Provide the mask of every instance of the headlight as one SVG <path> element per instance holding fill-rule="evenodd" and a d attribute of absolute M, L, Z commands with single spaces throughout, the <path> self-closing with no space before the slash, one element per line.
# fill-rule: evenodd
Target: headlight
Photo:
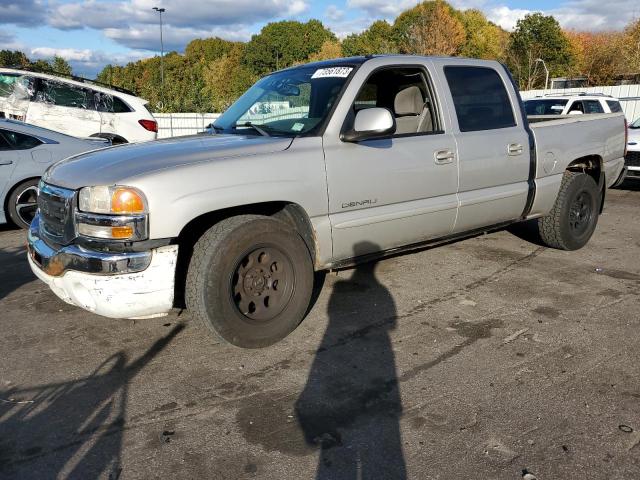
<path fill-rule="evenodd" d="M 79 194 L 79 209 L 84 212 L 104 214 L 139 214 L 146 213 L 146 201 L 142 192 L 132 187 L 114 186 L 95 186 L 82 188 Z"/>
<path fill-rule="evenodd" d="M 126 241 L 134 241 L 145 240 L 148 236 L 148 220 L 147 203 L 143 193 L 133 187 L 119 186 L 95 186 L 82 188 L 79 193 L 79 211 L 76 215 L 76 226 L 78 234 L 85 237 Z"/>

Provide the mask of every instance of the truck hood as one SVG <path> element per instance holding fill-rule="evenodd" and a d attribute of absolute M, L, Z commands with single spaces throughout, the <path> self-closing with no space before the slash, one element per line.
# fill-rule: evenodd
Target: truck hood
<path fill-rule="evenodd" d="M 120 184 L 126 180 L 160 170 L 178 167 L 190 164 L 213 161 L 222 158 L 272 153 L 285 150 L 292 144 L 291 138 L 222 134 L 218 135 L 194 135 L 112 147 L 74 156 L 52 165 L 43 176 L 44 181 L 50 184 L 66 188 L 77 189 L 87 186 Z"/>

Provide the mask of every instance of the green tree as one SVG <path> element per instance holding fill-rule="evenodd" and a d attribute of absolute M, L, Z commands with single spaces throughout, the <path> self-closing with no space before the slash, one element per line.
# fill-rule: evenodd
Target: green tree
<path fill-rule="evenodd" d="M 71 65 L 62 57 L 56 55 L 49 63 L 50 63 L 52 71 L 58 73 L 69 75 L 73 74 Z"/>
<path fill-rule="evenodd" d="M 216 37 L 213 38 L 199 39 L 192 40 L 185 48 L 185 55 L 191 62 L 207 62 L 216 60 L 227 54 L 235 47 L 242 44 L 239 42 L 235 42 L 229 41 Z"/>
<path fill-rule="evenodd" d="M 24 53 L 20 51 L 0 50 L 0 67 L 24 67 L 29 65 L 30 61 Z"/>
<path fill-rule="evenodd" d="M 464 56 L 474 58 L 504 60 L 506 56 L 506 52 L 509 38 L 509 33 L 498 26 L 489 21 L 481 11 L 476 9 L 471 9 L 460 12 L 460 17 L 466 33 L 466 40 L 459 54 Z"/>
<path fill-rule="evenodd" d="M 552 16 L 546 16 L 540 13 L 527 14 L 523 19 L 518 21 L 515 29 L 510 38 L 507 56 L 507 63 L 522 89 L 530 90 L 544 85 L 545 72 L 537 59 L 543 59 L 550 72 L 550 76 L 562 76 L 570 72 L 573 62 L 573 57 L 571 45 L 562 30 L 557 20 Z"/>
<path fill-rule="evenodd" d="M 368 29 L 358 34 L 352 34 L 346 37 L 342 43 L 342 49 L 343 55 L 347 57 L 363 55 L 397 53 L 398 49 L 395 39 L 394 31 L 391 25 L 384 20 L 374 21 Z"/>
<path fill-rule="evenodd" d="M 243 64 L 257 75 L 263 75 L 272 71 L 306 61 L 313 54 L 319 52 L 326 40 L 336 41 L 335 35 L 323 26 L 319 20 L 311 20 L 305 23 L 294 21 L 283 21 L 267 24 L 259 34 L 252 36 L 251 40 L 245 47 L 243 57 Z"/>

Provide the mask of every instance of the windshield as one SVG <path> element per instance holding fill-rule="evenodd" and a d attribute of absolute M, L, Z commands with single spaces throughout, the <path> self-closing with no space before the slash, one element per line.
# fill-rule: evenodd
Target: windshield
<path fill-rule="evenodd" d="M 567 99 L 546 99 L 542 100 L 528 100 L 524 102 L 525 106 L 525 111 L 527 115 L 557 115 L 561 114 L 568 101 Z"/>
<path fill-rule="evenodd" d="M 256 83 L 211 125 L 217 132 L 283 136 L 295 136 L 303 134 L 313 134 L 323 125 L 346 83 L 347 78 L 355 68 L 345 65 L 321 68 L 311 67 L 300 67 L 278 72 L 263 78 Z"/>
<path fill-rule="evenodd" d="M 630 128 L 636 129 L 636 128 L 640 129 L 640 118 L 639 118 L 634 121 L 634 122 L 629 125 Z"/>

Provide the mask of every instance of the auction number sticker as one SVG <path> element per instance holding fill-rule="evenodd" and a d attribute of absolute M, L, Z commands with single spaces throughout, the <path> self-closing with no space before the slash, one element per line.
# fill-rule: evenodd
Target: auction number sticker
<path fill-rule="evenodd" d="M 329 77 L 338 78 L 346 78 L 354 68 L 350 67 L 332 67 L 330 68 L 322 68 L 315 71 L 311 78 L 313 79 L 322 78 L 331 78 Z"/>

